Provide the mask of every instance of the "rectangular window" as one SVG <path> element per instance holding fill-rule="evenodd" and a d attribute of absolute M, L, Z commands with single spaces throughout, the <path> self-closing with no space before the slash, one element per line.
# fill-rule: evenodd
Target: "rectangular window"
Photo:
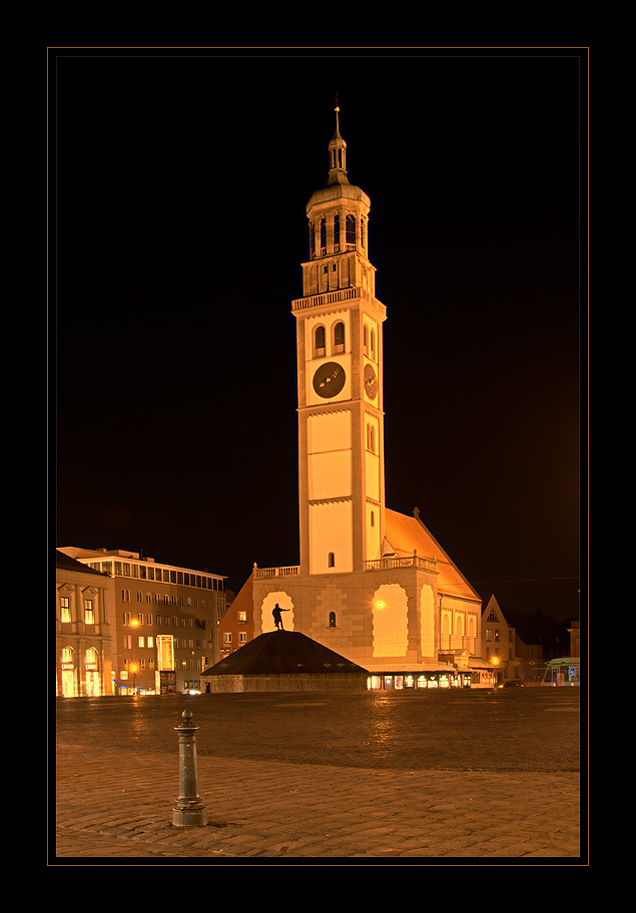
<path fill-rule="evenodd" d="M 84 611 L 84 622 L 87 624 L 94 624 L 94 615 L 93 600 L 85 600 Z"/>
<path fill-rule="evenodd" d="M 224 639 L 223 637 L 224 644 L 231 645 L 232 641 L 232 636 L 231 632 L 225 632 L 224 635 Z"/>
<path fill-rule="evenodd" d="M 145 647 L 145 637 L 143 636 L 139 636 L 138 641 L 138 646 L 141 648 Z"/>
<path fill-rule="evenodd" d="M 67 623 L 71 621 L 70 602 L 69 597 L 60 597 L 61 617 L 61 621 Z"/>

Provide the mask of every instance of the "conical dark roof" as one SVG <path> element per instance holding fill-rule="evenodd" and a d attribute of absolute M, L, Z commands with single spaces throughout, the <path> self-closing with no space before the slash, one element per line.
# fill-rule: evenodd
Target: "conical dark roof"
<path fill-rule="evenodd" d="M 262 634 L 202 673 L 202 675 L 242 675 L 310 673 L 366 673 L 366 670 L 301 633 L 278 630 L 273 632 Z"/>

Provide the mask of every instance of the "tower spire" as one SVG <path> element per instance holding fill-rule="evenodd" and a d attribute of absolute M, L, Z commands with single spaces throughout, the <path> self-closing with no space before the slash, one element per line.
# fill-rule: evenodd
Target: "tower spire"
<path fill-rule="evenodd" d="M 330 165 L 327 185 L 340 184 L 349 184 L 346 171 L 346 151 L 347 147 L 346 143 L 340 134 L 339 125 L 339 115 L 340 111 L 337 92 L 334 99 L 335 105 L 335 133 L 328 146 L 329 160 Z"/>

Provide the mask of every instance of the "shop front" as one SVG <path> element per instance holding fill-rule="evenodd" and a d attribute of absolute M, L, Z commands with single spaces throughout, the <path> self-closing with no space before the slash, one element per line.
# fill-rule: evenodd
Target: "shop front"
<path fill-rule="evenodd" d="M 414 691 L 426 689 L 470 688 L 471 684 L 472 672 L 466 669 L 456 669 L 445 666 L 444 668 L 422 669 L 410 672 L 387 672 L 368 675 L 367 686 L 368 690 L 379 691 Z"/>

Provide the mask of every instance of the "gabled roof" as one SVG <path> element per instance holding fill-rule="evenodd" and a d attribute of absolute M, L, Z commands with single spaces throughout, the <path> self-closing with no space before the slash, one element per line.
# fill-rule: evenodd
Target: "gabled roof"
<path fill-rule="evenodd" d="M 481 598 L 430 532 L 417 516 L 410 516 L 396 512 L 387 508 L 385 512 L 385 537 L 388 544 L 398 557 L 412 556 L 415 550 L 421 558 L 435 558 L 437 562 L 438 578 L 438 588 L 442 593 L 476 600 L 481 602 Z"/>
<path fill-rule="evenodd" d="M 80 572 L 85 574 L 96 575 L 102 577 L 109 576 L 99 571 L 94 569 L 84 564 L 56 549 L 56 568 L 63 570 Z"/>
<path fill-rule="evenodd" d="M 237 675 L 331 673 L 367 673 L 363 668 L 299 632 L 278 630 L 273 632 L 262 634 L 202 673 L 202 675 Z"/>

